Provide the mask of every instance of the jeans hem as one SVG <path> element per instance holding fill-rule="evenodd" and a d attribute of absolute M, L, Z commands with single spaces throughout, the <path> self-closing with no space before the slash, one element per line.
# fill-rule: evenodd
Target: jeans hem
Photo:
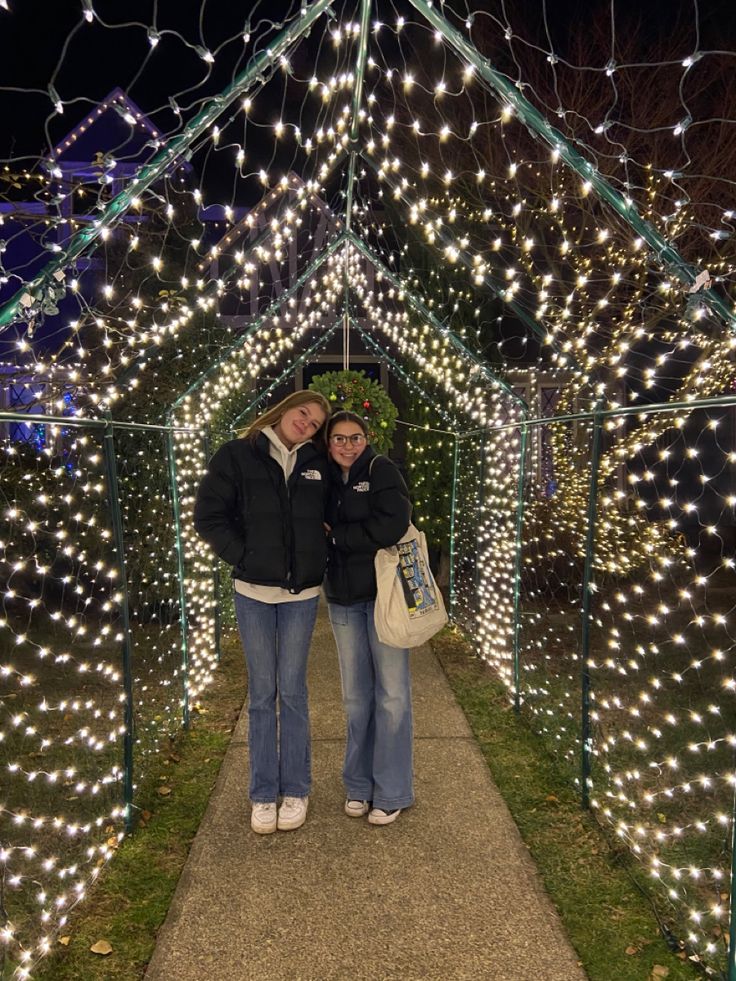
<path fill-rule="evenodd" d="M 373 799 L 373 807 L 388 811 L 407 808 L 414 804 L 414 797 L 404 797 L 388 801 L 384 799 L 376 798 Z"/>
<path fill-rule="evenodd" d="M 273 804 L 277 803 L 277 798 L 273 797 L 275 798 L 263 799 L 250 798 L 250 804 Z"/>
<path fill-rule="evenodd" d="M 367 791 L 359 791 L 355 792 L 345 787 L 346 800 L 357 800 L 372 801 L 373 792 L 372 789 Z"/>
<path fill-rule="evenodd" d="M 306 798 L 310 796 L 311 788 L 295 790 L 291 790 L 285 788 L 280 791 L 280 795 L 282 798 L 285 797 Z"/>

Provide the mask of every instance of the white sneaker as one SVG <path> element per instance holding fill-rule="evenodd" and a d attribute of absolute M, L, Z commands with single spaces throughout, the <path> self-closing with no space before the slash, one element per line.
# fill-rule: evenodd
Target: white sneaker
<path fill-rule="evenodd" d="M 368 815 L 368 822 L 375 825 L 387 825 L 395 821 L 401 812 L 401 808 L 389 811 L 378 808 L 373 808 Z"/>
<path fill-rule="evenodd" d="M 278 830 L 294 830 L 302 826 L 306 820 L 309 797 L 299 798 L 286 796 L 283 800 L 278 812 Z"/>
<path fill-rule="evenodd" d="M 363 816 L 368 813 L 370 806 L 367 801 L 354 799 L 346 799 L 344 807 L 345 812 L 348 816 L 358 818 Z"/>
<path fill-rule="evenodd" d="M 276 831 L 277 825 L 277 813 L 276 802 L 271 803 L 254 803 L 252 808 L 251 821 L 251 827 L 253 831 L 259 834 L 270 834 Z"/>

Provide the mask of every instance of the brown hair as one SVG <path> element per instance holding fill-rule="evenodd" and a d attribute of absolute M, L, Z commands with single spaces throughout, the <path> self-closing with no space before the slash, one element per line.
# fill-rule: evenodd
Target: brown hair
<path fill-rule="evenodd" d="M 366 421 L 356 413 L 348 410 L 338 410 L 329 417 L 326 428 L 325 439 L 328 440 L 333 429 L 336 424 L 342 422 L 352 422 L 360 426 L 365 436 L 369 437 L 369 430 Z"/>
<path fill-rule="evenodd" d="M 330 415 L 331 407 L 327 399 L 320 393 L 306 389 L 292 393 L 276 405 L 270 408 L 250 424 L 243 434 L 243 438 L 254 441 L 265 427 L 277 425 L 288 410 L 315 402 L 325 414 L 325 421 L 312 438 L 318 445 L 323 445 L 325 423 Z"/>

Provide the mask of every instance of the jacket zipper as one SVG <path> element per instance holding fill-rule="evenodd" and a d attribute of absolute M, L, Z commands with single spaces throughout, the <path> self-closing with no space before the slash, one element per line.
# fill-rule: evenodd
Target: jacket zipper
<path fill-rule="evenodd" d="M 286 581 L 289 592 L 292 592 L 294 558 L 293 549 L 293 524 L 291 510 L 291 494 L 288 480 L 285 479 L 286 490 L 288 530 L 289 534 L 288 549 L 288 564 Z"/>

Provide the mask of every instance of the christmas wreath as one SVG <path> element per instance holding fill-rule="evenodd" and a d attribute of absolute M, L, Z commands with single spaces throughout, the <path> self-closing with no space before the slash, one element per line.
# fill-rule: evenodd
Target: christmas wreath
<path fill-rule="evenodd" d="M 380 384 L 366 376 L 364 371 L 341 370 L 317 375 L 309 386 L 309 389 L 323 394 L 333 407 L 333 411 L 348 410 L 357 414 L 364 419 L 368 427 L 370 441 L 377 453 L 386 453 L 393 445 L 393 438 L 398 413 L 396 407 Z"/>

